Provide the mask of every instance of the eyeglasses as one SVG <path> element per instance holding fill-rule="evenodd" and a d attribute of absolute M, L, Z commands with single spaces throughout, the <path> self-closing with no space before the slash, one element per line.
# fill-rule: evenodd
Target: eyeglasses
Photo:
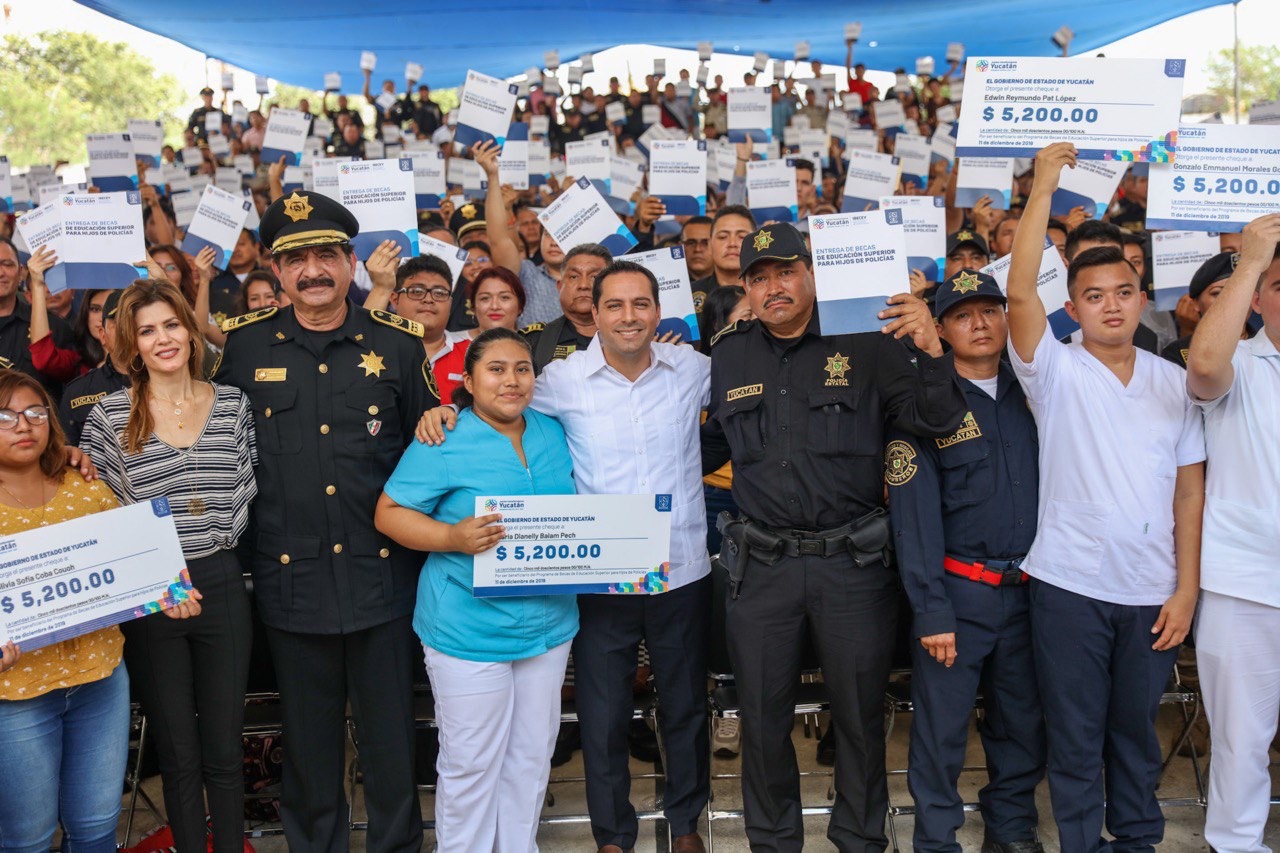
<path fill-rule="evenodd" d="M 177 272 L 178 268 L 175 264 L 171 263 L 161 265 L 161 268 L 166 272 Z"/>
<path fill-rule="evenodd" d="M 43 425 L 49 421 L 49 409 L 42 405 L 28 407 L 20 412 L 7 409 L 0 409 L 0 430 L 12 430 L 16 428 L 20 416 L 25 418 L 29 425 Z"/>
<path fill-rule="evenodd" d="M 681 242 L 686 248 L 709 248 L 711 242 L 709 238 L 705 239 L 686 239 Z"/>
<path fill-rule="evenodd" d="M 479 256 L 477 257 L 468 259 L 467 264 L 485 264 L 489 263 L 491 259 L 486 256 Z"/>
<path fill-rule="evenodd" d="M 426 288 L 419 286 L 413 286 L 399 289 L 394 292 L 411 300 L 421 302 L 429 296 L 432 302 L 447 302 L 451 297 L 451 291 L 443 287 Z"/>

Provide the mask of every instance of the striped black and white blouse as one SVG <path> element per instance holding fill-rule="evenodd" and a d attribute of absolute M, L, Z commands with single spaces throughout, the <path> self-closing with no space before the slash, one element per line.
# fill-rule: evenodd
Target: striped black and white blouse
<path fill-rule="evenodd" d="M 250 503 L 258 492 L 253 470 L 257 462 L 256 438 L 247 397 L 236 387 L 214 384 L 215 396 L 209 418 L 192 448 L 176 449 L 152 434 L 138 454 L 126 454 L 124 435 L 130 412 L 130 389 L 114 392 L 97 403 L 85 423 L 80 446 L 89 453 L 101 476 L 122 503 L 131 504 L 162 496 L 168 498 L 185 557 L 195 560 L 235 546 L 248 525 Z M 204 504 L 205 511 L 197 515 L 191 512 L 193 501 Z"/>

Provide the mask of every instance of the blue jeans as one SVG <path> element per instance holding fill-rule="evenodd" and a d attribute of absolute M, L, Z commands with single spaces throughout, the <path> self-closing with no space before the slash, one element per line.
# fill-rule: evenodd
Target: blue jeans
<path fill-rule="evenodd" d="M 114 853 L 128 749 L 129 713 L 128 675 L 123 664 L 105 679 L 70 688 L 56 689 L 28 700 L 0 700 L 0 767 L 4 767 L 6 782 L 0 789 L 0 850 L 4 853 L 47 853 L 60 820 L 64 830 L 63 850 L 67 853 Z"/>

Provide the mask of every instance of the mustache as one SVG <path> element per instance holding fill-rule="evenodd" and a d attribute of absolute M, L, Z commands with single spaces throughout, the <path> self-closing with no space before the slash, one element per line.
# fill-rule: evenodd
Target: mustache
<path fill-rule="evenodd" d="M 332 277 L 317 277 L 315 278 L 302 278 L 298 280 L 296 286 L 299 291 L 307 290 L 313 287 L 327 287 L 331 288 L 336 287 L 336 283 Z"/>

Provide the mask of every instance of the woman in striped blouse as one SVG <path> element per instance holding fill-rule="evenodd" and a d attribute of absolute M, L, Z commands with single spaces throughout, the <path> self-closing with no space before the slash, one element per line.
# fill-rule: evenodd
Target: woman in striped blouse
<path fill-rule="evenodd" d="M 253 424 L 246 397 L 236 388 L 203 382 L 204 339 L 198 322 L 180 291 L 167 281 L 138 280 L 123 293 L 117 310 L 116 359 L 127 366 L 132 388 L 111 394 L 98 403 L 85 425 L 82 440 L 112 491 L 126 504 L 167 496 L 193 582 L 202 595 L 202 615 L 180 622 L 148 616 L 125 625 L 125 660 L 155 734 L 166 807 L 179 853 L 202 853 L 206 850 L 205 793 L 212 821 L 214 851 L 229 853 L 243 850 L 242 720 L 252 632 L 249 603 L 240 566 L 233 551 L 248 522 L 248 508 L 257 491 L 253 470 L 257 458 Z"/>

